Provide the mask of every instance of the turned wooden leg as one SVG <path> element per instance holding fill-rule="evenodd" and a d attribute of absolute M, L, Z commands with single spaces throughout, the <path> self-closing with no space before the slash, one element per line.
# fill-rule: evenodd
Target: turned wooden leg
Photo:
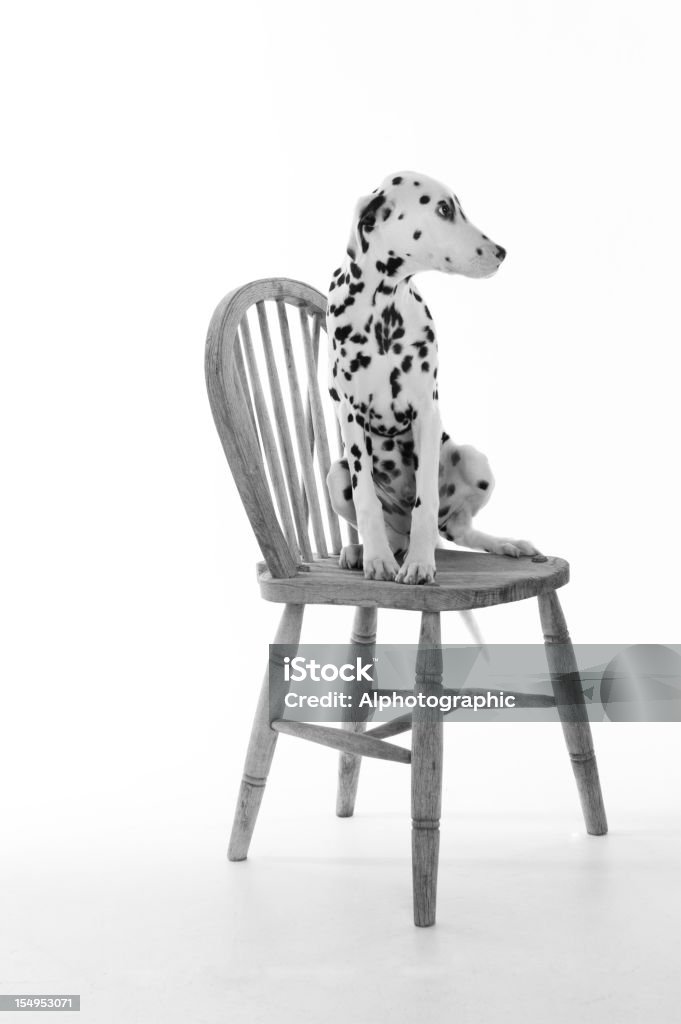
<path fill-rule="evenodd" d="M 343 752 L 339 756 L 336 813 L 340 818 L 353 816 L 362 756 Z M 352 659 L 360 655 L 364 664 L 372 658 L 375 647 L 377 624 L 377 609 L 373 607 L 357 607 L 355 613 L 351 637 L 353 648 Z M 351 716 L 341 724 L 343 728 L 355 732 L 363 732 L 366 727 L 366 722 L 371 716 L 368 709 L 360 709 L 357 705 L 363 690 L 359 685 L 353 688 L 352 695 L 355 701 Z"/>
<path fill-rule="evenodd" d="M 269 679 L 269 665 L 265 673 L 250 737 L 228 850 L 228 860 L 237 861 L 246 859 L 273 756 L 278 734 L 270 726 L 272 719 L 284 717 L 284 700 L 289 686 L 283 681 L 283 651 L 280 663 L 273 666 L 277 673 L 277 679 Z M 292 658 L 297 652 L 305 605 L 288 604 L 284 608 L 273 643 L 291 648 L 285 652 Z"/>
<path fill-rule="evenodd" d="M 415 707 L 412 719 L 412 766 L 411 770 L 412 790 L 412 854 L 414 921 L 417 926 L 430 926 L 435 924 L 437 880 L 439 849 L 439 823 L 441 811 L 443 741 L 442 713 L 439 707 L 422 709 Z M 416 668 L 415 695 L 440 696 L 442 692 L 442 658 L 439 613 L 423 612 Z"/>
<path fill-rule="evenodd" d="M 591 835 L 604 835 L 607 831 L 607 822 L 586 706 L 574 652 L 560 603 L 555 592 L 539 595 L 538 601 L 547 657 L 556 703 L 577 785 L 587 831 Z"/>

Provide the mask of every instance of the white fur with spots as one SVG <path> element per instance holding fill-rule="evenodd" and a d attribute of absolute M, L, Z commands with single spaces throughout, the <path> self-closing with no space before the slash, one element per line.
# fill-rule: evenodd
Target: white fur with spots
<path fill-rule="evenodd" d="M 472 518 L 490 498 L 495 483 L 486 458 L 472 447 L 454 444 L 443 431 L 439 412 L 437 342 L 431 315 L 411 277 L 421 270 L 433 269 L 475 277 L 491 277 L 506 254 L 467 220 L 455 195 L 445 186 L 423 175 L 405 171 L 387 178 L 379 189 L 358 201 L 346 258 L 334 274 L 329 290 L 327 323 L 330 341 L 329 380 L 344 443 L 344 459 L 333 464 L 328 479 L 332 502 L 339 515 L 356 525 L 363 545 L 342 552 L 341 565 L 351 569 L 363 565 L 365 577 L 426 584 L 435 578 L 435 551 L 439 535 L 466 546 L 515 556 L 538 553 L 529 542 L 494 537 L 473 529 Z"/>

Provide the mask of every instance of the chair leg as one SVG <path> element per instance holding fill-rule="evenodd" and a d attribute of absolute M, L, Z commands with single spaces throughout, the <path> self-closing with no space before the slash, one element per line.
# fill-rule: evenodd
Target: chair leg
<path fill-rule="evenodd" d="M 553 591 L 538 597 L 544 640 L 553 689 L 564 734 L 577 785 L 587 831 L 590 835 L 604 835 L 607 831 L 607 822 L 587 711 L 574 652 L 557 594 Z"/>
<path fill-rule="evenodd" d="M 339 756 L 336 814 L 341 817 L 353 816 L 361 763 L 361 756 L 342 752 Z M 373 607 L 356 607 L 351 636 L 351 644 L 359 649 L 352 657 L 361 656 L 364 663 L 372 658 L 375 647 L 377 624 L 377 609 Z M 372 716 L 355 706 L 350 720 L 343 722 L 342 727 L 350 731 L 363 732 L 366 727 L 366 721 Z M 352 691 L 356 703 L 362 691 L 358 685 Z"/>
<path fill-rule="evenodd" d="M 228 850 L 228 860 L 237 861 L 246 859 L 270 768 L 278 735 L 270 726 L 272 719 L 284 717 L 284 700 L 289 686 L 283 682 L 283 670 L 279 679 L 269 680 L 269 667 L 265 673 L 250 737 Z M 290 646 L 289 656 L 294 657 L 298 648 L 305 605 L 287 604 L 284 608 L 274 640 L 274 644 Z M 270 696 L 271 687 L 272 683 L 272 700 Z"/>
<path fill-rule="evenodd" d="M 442 781 L 443 738 L 442 714 L 439 708 L 422 708 L 416 707 L 412 717 L 412 767 L 411 771 L 413 899 L 415 925 L 423 927 L 435 924 Z M 442 689 L 442 657 L 439 613 L 423 612 L 422 617 L 416 671 L 415 695 L 440 696 Z"/>

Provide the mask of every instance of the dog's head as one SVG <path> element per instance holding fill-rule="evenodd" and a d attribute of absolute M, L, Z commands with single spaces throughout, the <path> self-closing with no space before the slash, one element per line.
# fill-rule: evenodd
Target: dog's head
<path fill-rule="evenodd" d="M 399 260 L 399 267 L 411 273 L 431 269 L 477 278 L 489 277 L 497 271 L 506 254 L 505 250 L 487 237 L 467 219 L 457 198 L 451 190 L 436 180 L 415 172 L 401 172 L 388 176 L 372 194 L 362 198 L 357 202 L 348 250 L 358 255 L 373 249 L 380 258 L 390 255 L 394 263 Z"/>

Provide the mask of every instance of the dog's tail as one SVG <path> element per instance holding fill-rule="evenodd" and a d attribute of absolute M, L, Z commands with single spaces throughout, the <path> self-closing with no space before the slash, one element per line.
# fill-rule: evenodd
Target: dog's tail
<path fill-rule="evenodd" d="M 467 609 L 459 612 L 474 641 L 480 648 L 482 656 L 486 662 L 490 661 L 489 652 L 483 636 L 477 621 L 472 611 Z"/>

